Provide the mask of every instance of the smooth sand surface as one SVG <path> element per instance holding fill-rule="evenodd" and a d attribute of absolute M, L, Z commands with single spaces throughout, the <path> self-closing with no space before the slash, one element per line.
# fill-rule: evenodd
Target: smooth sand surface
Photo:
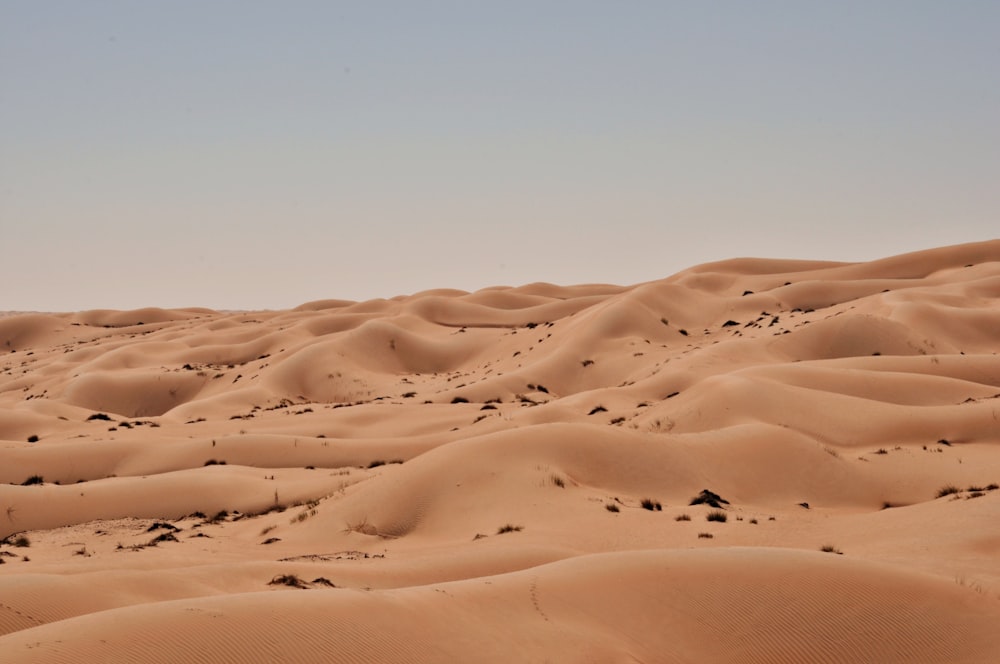
<path fill-rule="evenodd" d="M 998 662 L 1000 654 L 1000 240 L 930 250 L 864 263 L 739 259 L 698 266 L 665 279 L 629 287 L 607 285 L 494 287 L 473 293 L 443 289 L 371 302 L 320 300 L 287 311 L 221 312 L 199 309 L 8 314 L 0 318 L 0 662 L 372 662 L 447 661 L 670 662 Z"/>

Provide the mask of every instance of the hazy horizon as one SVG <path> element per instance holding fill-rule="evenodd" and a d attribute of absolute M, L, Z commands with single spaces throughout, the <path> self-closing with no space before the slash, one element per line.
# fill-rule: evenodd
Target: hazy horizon
<path fill-rule="evenodd" d="M 712 3 L 430 3 L 220 2 L 0 2 L 0 239 L 3 243 L 1 310 L 68 311 L 81 309 L 196 306 L 230 309 L 285 308 L 316 299 L 389 297 L 435 288 L 475 289 L 535 282 L 628 284 L 662 278 L 695 264 L 741 256 L 855 261 L 995 237 L 1000 206 L 1000 48 L 995 41 L 1000 5 L 984 2 Z"/>

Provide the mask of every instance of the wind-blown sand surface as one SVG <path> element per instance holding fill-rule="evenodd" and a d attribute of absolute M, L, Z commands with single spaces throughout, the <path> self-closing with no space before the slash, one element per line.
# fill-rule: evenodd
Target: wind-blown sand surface
<path fill-rule="evenodd" d="M 112 311 L 0 317 L 0 539 L 0 662 L 548 661 L 741 662 L 998 662 L 1000 653 L 1000 240 L 936 249 L 864 263 L 742 259 L 697 266 L 663 280 L 629 287 L 532 285 L 467 292 L 442 289 L 389 300 L 312 302 L 288 311 L 224 313 L 203 309 Z M 700 495 L 719 505 L 689 504 Z"/>

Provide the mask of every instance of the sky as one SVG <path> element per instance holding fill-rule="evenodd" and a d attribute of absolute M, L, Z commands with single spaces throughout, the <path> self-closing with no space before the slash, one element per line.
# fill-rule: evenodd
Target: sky
<path fill-rule="evenodd" d="M 203 306 L 224 309 L 288 308 L 310 300 L 388 297 L 435 288 L 473 289 L 536 282 L 629 284 L 662 278 L 698 263 L 742 256 L 859 260 L 1000 236 L 1000 3 L 992 1 L 639 1 L 460 1 L 0 0 L 0 310 L 69 311 L 98 308 Z"/>

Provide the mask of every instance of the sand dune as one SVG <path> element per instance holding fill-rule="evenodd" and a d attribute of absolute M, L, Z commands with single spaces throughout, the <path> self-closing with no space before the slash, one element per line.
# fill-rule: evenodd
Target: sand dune
<path fill-rule="evenodd" d="M 125 661 L 311 661 L 1000 662 L 1000 316 L 1000 240 L 928 250 L 865 263 L 737 259 L 697 266 L 662 280 L 632 286 L 532 284 L 470 292 L 443 289 L 367 302 L 322 299 L 286 311 L 218 312 L 200 308 L 0 315 L 0 662 Z"/>

